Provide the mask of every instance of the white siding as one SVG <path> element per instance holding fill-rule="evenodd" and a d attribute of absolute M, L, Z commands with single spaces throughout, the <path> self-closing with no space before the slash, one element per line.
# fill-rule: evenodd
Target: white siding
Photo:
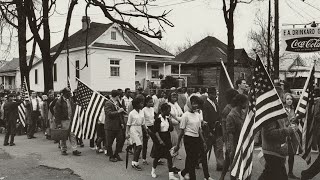
<path fill-rule="evenodd" d="M 135 89 L 135 75 L 134 77 L 135 71 L 135 57 L 133 53 L 129 52 L 114 51 L 106 50 L 101 50 L 95 49 L 90 56 L 91 61 L 90 62 L 92 70 L 91 73 L 91 84 L 94 89 L 100 91 L 109 91 L 120 88 L 122 89 L 127 88 Z M 120 60 L 120 77 L 110 77 L 110 59 Z"/>
<path fill-rule="evenodd" d="M 39 63 L 33 66 L 33 67 L 30 72 L 29 76 L 30 82 L 30 89 L 38 92 L 43 92 L 44 90 L 44 84 L 43 71 L 43 67 L 42 63 L 43 62 Z M 35 70 L 39 71 L 38 72 L 38 82 L 39 83 L 35 84 Z"/>
<path fill-rule="evenodd" d="M 111 44 L 118 45 L 129 45 L 129 41 L 128 40 L 124 40 L 122 33 L 117 30 L 118 29 L 114 28 L 115 27 L 109 29 L 95 41 L 98 43 Z M 111 39 L 111 32 L 116 32 L 116 40 Z"/>

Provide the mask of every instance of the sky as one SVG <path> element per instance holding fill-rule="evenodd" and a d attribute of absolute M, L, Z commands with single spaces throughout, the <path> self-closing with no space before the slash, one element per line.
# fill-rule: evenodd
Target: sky
<path fill-rule="evenodd" d="M 209 35 L 213 36 L 227 44 L 227 32 L 222 9 L 222 0 L 156 0 L 153 4 L 159 5 L 149 9 L 150 14 L 158 14 L 166 10 L 171 10 L 167 18 L 174 24 L 174 27 L 165 26 L 165 30 L 161 44 L 166 45 L 173 52 L 176 47 L 182 45 L 189 39 L 194 43 L 199 41 Z M 251 4 L 245 4 L 239 3 L 236 9 L 235 16 L 235 32 L 234 39 L 236 48 L 245 48 L 247 52 L 253 48 L 248 38 L 248 34 L 252 29 L 254 30 L 258 28 L 255 23 L 256 15 L 264 16 L 267 20 L 268 1 L 258 2 L 254 0 Z M 292 25 L 289 26 L 284 24 L 308 24 L 312 21 L 320 22 L 320 0 L 305 0 L 305 3 L 300 0 L 280 0 L 280 30 L 284 28 L 293 28 Z M 56 13 L 50 17 L 51 39 L 51 45 L 52 47 L 61 41 L 67 14 L 68 1 L 62 0 L 58 0 L 57 4 Z M 75 7 L 73 14 L 69 33 L 70 35 L 79 30 L 82 26 L 81 21 L 83 15 L 85 15 L 85 0 L 79 0 L 79 2 Z M 104 16 L 99 8 L 95 7 L 90 7 L 88 11 L 91 21 L 103 23 L 110 23 L 110 21 Z M 18 57 L 18 46 L 16 40 L 7 59 L 8 60 L 13 57 Z M 134 19 L 130 20 L 136 25 L 140 27 L 144 25 L 141 21 L 135 21 Z M 149 39 L 158 45 L 160 40 L 153 39 Z M 32 51 L 29 44 L 28 55 Z M 0 59 L 3 59 L 4 54 L 0 54 Z M 36 55 L 40 56 L 39 50 Z M 241 0 L 245 2 L 250 0 Z M 294 26 L 297 27 L 304 27 L 302 26 Z"/>

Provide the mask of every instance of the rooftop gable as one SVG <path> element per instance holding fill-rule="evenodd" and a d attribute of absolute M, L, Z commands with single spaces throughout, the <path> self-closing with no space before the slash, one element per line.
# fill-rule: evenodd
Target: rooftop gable
<path fill-rule="evenodd" d="M 132 42 L 138 49 L 141 54 L 157 55 L 164 56 L 172 56 L 173 58 L 173 55 L 150 41 L 144 38 L 140 35 L 133 31 L 128 29 L 124 29 L 123 31 L 129 38 Z M 110 45 L 113 43 L 109 43 L 107 42 L 102 44 L 100 43 L 95 43 L 94 42 L 106 32 L 113 24 L 114 23 L 106 24 L 92 22 L 89 29 L 88 34 L 88 45 L 94 43 L 94 44 L 94 46 L 109 48 L 114 48 L 128 50 L 137 50 L 133 45 L 128 47 L 121 45 Z M 76 48 L 84 47 L 86 43 L 86 32 L 88 31 L 84 31 L 81 29 L 69 37 L 69 49 Z M 51 48 L 50 52 L 54 52 L 58 50 L 60 43 Z M 67 50 L 67 45 L 65 45 L 63 49 L 63 50 Z"/>

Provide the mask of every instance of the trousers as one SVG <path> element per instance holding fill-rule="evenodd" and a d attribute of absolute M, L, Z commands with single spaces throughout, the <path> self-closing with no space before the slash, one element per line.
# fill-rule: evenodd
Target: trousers
<path fill-rule="evenodd" d="M 285 164 L 286 160 L 287 159 L 272 155 L 264 154 L 265 162 L 265 168 L 262 173 L 258 180 L 270 180 L 274 179 L 281 180 L 288 180 L 288 176 L 287 174 Z"/>
<path fill-rule="evenodd" d="M 73 151 L 77 150 L 77 142 L 75 134 L 72 132 L 70 132 L 69 137 L 68 137 Z M 71 121 L 72 120 L 63 120 L 65 121 L 61 121 L 62 128 L 65 129 L 69 129 L 69 128 Z M 60 140 L 60 143 L 61 151 L 67 151 L 67 149 L 66 140 Z"/>
<path fill-rule="evenodd" d="M 107 155 L 110 156 L 116 155 L 122 151 L 122 149 L 124 141 L 122 130 L 122 129 L 118 130 L 105 130 L 105 132 L 107 143 Z M 116 148 L 114 153 L 113 154 L 112 146 L 115 139 L 116 139 Z"/>

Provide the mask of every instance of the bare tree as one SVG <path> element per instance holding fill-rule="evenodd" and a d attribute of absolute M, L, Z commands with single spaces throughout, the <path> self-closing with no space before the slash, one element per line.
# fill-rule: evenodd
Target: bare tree
<path fill-rule="evenodd" d="M 12 39 L 14 39 L 12 32 L 16 32 L 16 30 L 18 34 L 19 54 L 19 63 L 21 79 L 21 85 L 25 78 L 29 85 L 29 74 L 32 67 L 33 61 L 35 54 L 36 43 L 37 42 L 33 41 L 32 51 L 31 55 L 29 59 L 29 65 L 27 62 L 27 43 L 31 41 L 34 38 L 30 38 L 28 41 L 26 38 L 26 17 L 24 5 L 24 0 L 2 0 L 0 3 L 0 20 L 1 32 L 0 30 L 1 35 L 7 34 L 9 33 L 5 33 L 10 31 L 9 36 L 6 37 L 9 42 L 11 43 L 7 44 L 7 51 L 10 51 L 12 44 Z"/>
<path fill-rule="evenodd" d="M 149 2 L 148 0 L 133 1 L 129 0 L 117 0 L 113 1 L 97 0 L 86 0 L 87 5 L 85 11 L 87 17 L 87 11 L 90 6 L 96 6 L 100 8 L 104 14 L 106 18 L 118 24 L 124 29 L 129 29 L 146 36 L 161 39 L 162 35 L 161 31 L 164 31 L 164 25 L 174 26 L 171 22 L 166 19 L 167 14 L 171 11 L 165 11 L 160 15 L 153 15 L 148 12 Z M 53 89 L 53 78 L 52 67 L 55 61 L 60 54 L 68 39 L 68 34 L 73 10 L 78 1 L 79 0 L 70 0 L 63 37 L 58 49 L 54 54 L 50 55 L 51 35 L 50 37 L 49 15 L 54 12 L 56 4 L 56 0 L 42 0 L 41 5 L 41 11 L 37 15 L 37 7 L 32 0 L 25 0 L 26 16 L 28 20 L 29 26 L 35 40 L 39 46 L 41 52 L 43 63 L 45 88 L 43 89 L 46 93 L 49 89 Z M 140 28 L 129 21 L 134 18 L 144 20 L 146 21 L 146 25 L 142 28 Z M 88 55 L 88 45 L 86 42 L 86 58 Z M 153 26 L 156 22 L 159 26 L 158 29 Z M 89 30 L 88 29 L 87 35 L 88 37 Z"/>
<path fill-rule="evenodd" d="M 270 54 L 271 62 L 273 62 L 274 56 L 274 47 L 270 46 L 271 47 L 268 47 L 268 24 L 267 20 L 264 19 L 260 12 L 257 12 L 255 18 L 255 25 L 257 25 L 257 29 L 253 29 L 249 32 L 248 37 L 249 41 L 252 43 L 252 47 L 255 52 L 259 54 L 262 59 L 264 60 L 267 58 L 268 48 L 269 48 Z M 274 44 L 274 27 L 272 27 L 270 33 L 270 44 Z"/>

